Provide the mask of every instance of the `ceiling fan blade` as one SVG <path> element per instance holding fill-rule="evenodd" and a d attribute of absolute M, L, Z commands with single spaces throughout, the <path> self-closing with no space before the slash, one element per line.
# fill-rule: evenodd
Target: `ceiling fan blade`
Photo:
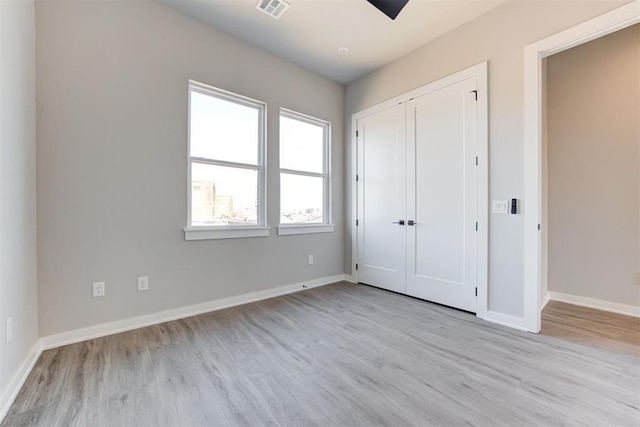
<path fill-rule="evenodd" d="M 400 12 L 408 2 L 410 0 L 366 0 L 394 21 Z"/>

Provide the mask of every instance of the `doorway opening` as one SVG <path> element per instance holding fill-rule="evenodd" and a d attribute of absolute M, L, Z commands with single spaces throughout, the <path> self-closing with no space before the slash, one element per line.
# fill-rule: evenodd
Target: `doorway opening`
<path fill-rule="evenodd" d="M 546 299 L 546 254 L 543 250 L 543 230 L 546 226 L 543 215 L 545 206 L 543 195 L 543 138 L 544 134 L 543 123 L 543 59 L 555 54 L 597 39 L 640 22 L 640 3 L 638 0 L 599 17 L 528 46 L 525 50 L 525 161 L 524 167 L 525 177 L 525 197 L 524 201 L 525 227 L 525 263 L 524 268 L 525 306 L 524 319 L 527 329 L 532 332 L 539 332 L 541 328 L 541 316 L 543 305 Z"/>

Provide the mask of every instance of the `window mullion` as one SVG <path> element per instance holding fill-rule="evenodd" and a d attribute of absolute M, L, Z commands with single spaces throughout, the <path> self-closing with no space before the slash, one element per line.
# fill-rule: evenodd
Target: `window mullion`
<path fill-rule="evenodd" d="M 296 170 L 288 169 L 281 168 L 280 171 L 282 173 L 312 177 L 322 178 L 326 178 L 326 174 L 324 173 L 319 173 Z"/>
<path fill-rule="evenodd" d="M 211 165 L 217 166 L 221 166 L 238 168 L 254 170 L 259 170 L 263 169 L 261 165 L 256 165 L 241 163 L 225 161 L 198 157 L 189 157 L 192 162 Z"/>

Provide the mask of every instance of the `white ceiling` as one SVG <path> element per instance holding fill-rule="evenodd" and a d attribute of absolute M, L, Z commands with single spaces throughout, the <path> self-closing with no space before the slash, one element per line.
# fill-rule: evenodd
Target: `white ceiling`
<path fill-rule="evenodd" d="M 259 0 L 156 0 L 167 6 L 257 46 L 339 83 L 346 84 L 387 64 L 428 42 L 489 11 L 507 0 L 410 0 L 394 22 L 365 0 L 287 0 L 292 6 L 277 20 L 255 8 Z M 340 55 L 337 49 L 344 45 L 351 50 L 347 55 Z"/>

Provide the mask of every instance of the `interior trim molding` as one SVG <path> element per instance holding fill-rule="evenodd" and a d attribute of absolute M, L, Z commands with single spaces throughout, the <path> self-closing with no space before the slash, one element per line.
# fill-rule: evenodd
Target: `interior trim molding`
<path fill-rule="evenodd" d="M 44 337 L 40 339 L 43 351 L 49 349 L 136 329 L 161 323 L 193 316 L 275 297 L 347 280 L 347 275 L 340 274 L 270 289 L 212 301 L 151 314 L 102 324 Z"/>
<path fill-rule="evenodd" d="M 479 318 L 486 321 L 500 325 L 527 332 L 529 331 L 526 325 L 524 318 L 517 317 L 501 313 L 487 310 L 481 315 L 483 316 L 478 315 Z"/>
<path fill-rule="evenodd" d="M 548 300 L 561 302 L 583 307 L 591 308 L 603 311 L 640 318 L 640 306 L 636 306 L 618 303 L 564 293 L 556 292 L 547 292 L 547 298 Z"/>
<path fill-rule="evenodd" d="M 0 396 L 0 423 L 2 422 L 18 394 L 39 358 L 43 350 L 40 344 L 40 340 L 37 340 L 26 357 L 11 381 Z"/>
<path fill-rule="evenodd" d="M 542 299 L 541 304 L 541 311 L 544 310 L 544 309 L 550 300 L 550 293 L 547 291 Z"/>

